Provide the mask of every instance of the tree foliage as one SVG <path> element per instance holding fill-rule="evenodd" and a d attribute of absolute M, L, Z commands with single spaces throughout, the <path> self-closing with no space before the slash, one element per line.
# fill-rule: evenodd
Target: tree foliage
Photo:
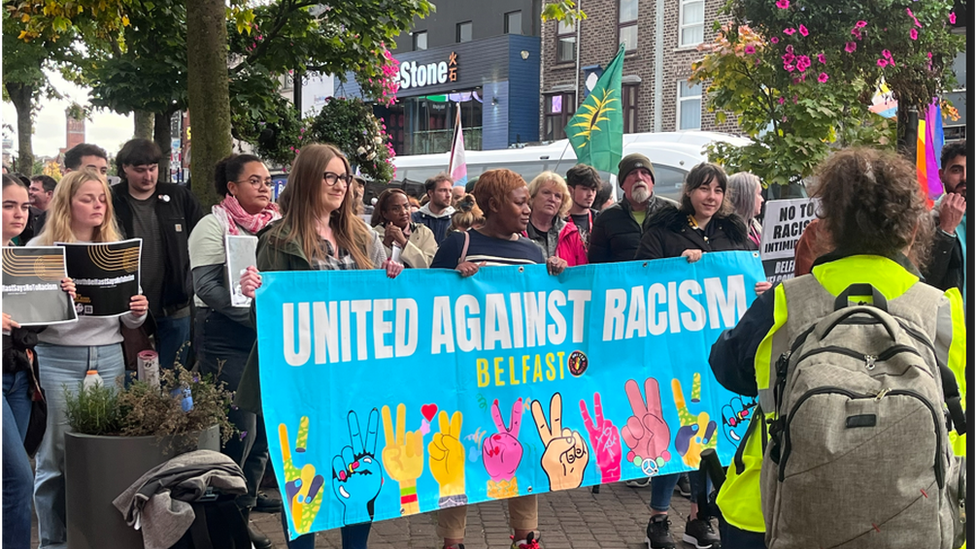
<path fill-rule="evenodd" d="M 951 3 L 946 0 L 900 3 L 883 0 L 863 0 L 852 3 L 845 0 L 731 0 L 727 7 L 732 16 L 731 23 L 719 29 L 716 40 L 699 48 L 706 52 L 704 59 L 694 64 L 691 80 L 707 86 L 708 106 L 721 124 L 730 113 L 753 142 L 745 147 L 712 146 L 711 154 L 731 171 L 750 170 L 768 183 L 784 184 L 810 175 L 833 147 L 862 144 L 894 146 L 893 124 L 869 111 L 872 97 L 882 79 L 890 86 L 902 109 L 924 106 L 952 85 L 951 63 L 962 41 L 949 30 Z"/>

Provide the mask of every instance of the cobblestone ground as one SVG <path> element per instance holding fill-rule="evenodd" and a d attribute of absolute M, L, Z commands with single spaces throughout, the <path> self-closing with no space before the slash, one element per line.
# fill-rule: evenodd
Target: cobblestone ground
<path fill-rule="evenodd" d="M 644 541 L 649 512 L 650 488 L 629 488 L 623 483 L 601 486 L 599 493 L 594 494 L 590 487 L 539 495 L 541 543 L 545 549 L 646 549 Z M 441 545 L 435 534 L 436 515 L 431 513 L 378 522 L 373 525 L 369 541 L 369 549 L 392 549 L 413 548 L 440 549 Z M 508 549 L 511 543 L 508 525 L 508 507 L 504 501 L 490 501 L 469 508 L 465 545 L 467 549 Z M 279 514 L 254 513 L 251 517 L 252 524 L 269 536 L 277 549 L 287 549 Z M 690 510 L 689 501 L 676 493 L 672 500 L 672 532 L 680 547 L 685 520 Z M 316 548 L 341 548 L 338 530 L 317 534 Z M 32 547 L 37 547 L 37 529 L 35 516 L 32 535 Z"/>

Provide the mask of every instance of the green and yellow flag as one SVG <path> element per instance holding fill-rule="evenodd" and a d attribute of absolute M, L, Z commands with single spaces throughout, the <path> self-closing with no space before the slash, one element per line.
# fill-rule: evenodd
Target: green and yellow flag
<path fill-rule="evenodd" d="M 584 102 L 578 109 L 567 125 L 565 131 L 575 151 L 579 163 L 590 165 L 599 171 L 614 173 L 622 154 L 623 120 L 621 94 L 621 80 L 625 46 L 621 44 L 620 49 Z"/>

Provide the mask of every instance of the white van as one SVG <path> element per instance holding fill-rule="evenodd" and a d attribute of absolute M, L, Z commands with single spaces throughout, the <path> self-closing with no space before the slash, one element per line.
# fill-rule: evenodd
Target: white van
<path fill-rule="evenodd" d="M 671 198 L 678 198 L 685 175 L 692 167 L 708 159 L 704 147 L 715 140 L 739 146 L 746 144 L 748 140 L 728 134 L 713 132 L 685 131 L 673 132 L 624 134 L 623 139 L 623 154 L 640 153 L 648 157 L 654 166 L 656 179 L 655 192 Z M 543 171 L 550 170 L 565 176 L 566 171 L 576 163 L 576 154 L 566 138 L 547 145 L 484 151 L 466 151 L 468 177 L 472 180 L 488 169 L 507 168 L 520 174 L 528 181 Z M 394 185 L 415 187 L 420 185 L 420 194 L 425 180 L 438 173 L 448 169 L 449 153 L 425 155 L 399 156 L 393 160 L 397 170 Z M 616 183 L 616 171 L 608 175 L 611 183 Z"/>

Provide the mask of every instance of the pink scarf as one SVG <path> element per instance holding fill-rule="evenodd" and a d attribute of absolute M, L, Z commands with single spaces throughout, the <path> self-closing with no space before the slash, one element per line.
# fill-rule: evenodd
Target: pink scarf
<path fill-rule="evenodd" d="M 227 234 L 236 235 L 240 234 L 238 225 L 251 234 L 255 234 L 272 222 L 281 217 L 277 204 L 272 202 L 260 212 L 253 215 L 246 212 L 236 198 L 228 194 L 222 202 L 212 207 L 212 213 L 222 224 Z"/>

